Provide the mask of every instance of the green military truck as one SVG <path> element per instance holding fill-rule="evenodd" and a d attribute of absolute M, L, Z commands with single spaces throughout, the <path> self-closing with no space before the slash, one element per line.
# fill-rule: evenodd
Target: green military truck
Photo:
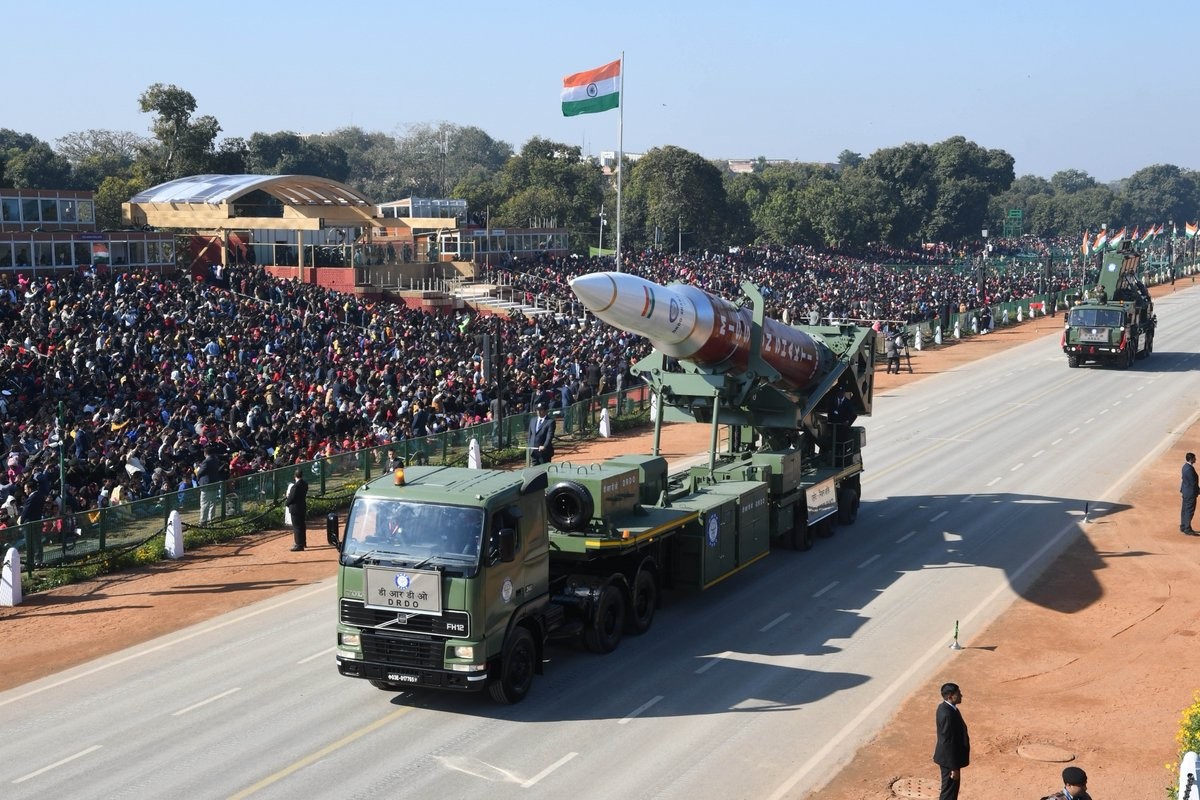
<path fill-rule="evenodd" d="M 1088 362 L 1129 368 L 1136 359 L 1146 358 L 1152 353 L 1156 319 L 1148 290 L 1138 278 L 1138 268 L 1142 255 L 1130 242 L 1125 242 L 1121 249 L 1103 255 L 1098 284 L 1068 311 L 1060 344 L 1072 369 Z"/>
<path fill-rule="evenodd" d="M 873 331 L 852 326 L 809 328 L 818 343 L 820 366 L 807 391 L 773 389 L 779 375 L 760 359 L 761 295 L 757 295 L 753 355 L 746 368 L 680 372 L 661 369 L 663 357 L 653 355 L 638 366 L 660 401 L 691 411 L 690 419 L 710 419 L 714 429 L 708 461 L 672 475 L 664 458 L 654 454 L 621 456 L 596 464 L 559 463 L 513 471 L 413 465 L 368 482 L 356 493 L 343 526 L 331 515 L 327 534 L 339 551 L 336 663 L 341 675 L 365 679 L 381 689 L 489 690 L 496 702 L 515 703 L 524 698 L 542 667 L 549 642 L 557 640 L 603 654 L 616 648 L 623 637 L 649 631 L 664 591 L 704 590 L 767 556 L 773 543 L 804 549 L 857 517 L 864 431 L 831 414 L 835 398 L 854 398 L 859 413 L 869 414 L 873 376 Z M 716 453 L 720 421 L 729 426 L 726 447 Z"/>

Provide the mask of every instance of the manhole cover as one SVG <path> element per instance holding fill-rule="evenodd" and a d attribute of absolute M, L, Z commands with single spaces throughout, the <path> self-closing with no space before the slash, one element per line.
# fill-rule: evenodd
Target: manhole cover
<path fill-rule="evenodd" d="M 1017 753 L 1024 758 L 1037 761 L 1055 763 L 1063 763 L 1073 761 L 1075 757 L 1073 753 L 1057 746 L 1043 743 L 1031 743 L 1020 745 L 1017 749 Z"/>
<path fill-rule="evenodd" d="M 937 780 L 926 778 L 900 778 L 892 784 L 891 789 L 893 796 L 901 798 L 909 798 L 917 800 L 936 800 L 940 792 L 940 785 Z"/>

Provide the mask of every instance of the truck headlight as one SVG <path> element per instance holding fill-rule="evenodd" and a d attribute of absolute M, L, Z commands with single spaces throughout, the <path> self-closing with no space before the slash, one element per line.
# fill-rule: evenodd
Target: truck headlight
<path fill-rule="evenodd" d="M 344 646 L 348 647 L 359 648 L 361 641 L 360 634 L 356 633 L 339 633 L 339 643 Z"/>
<path fill-rule="evenodd" d="M 466 660 L 474 660 L 474 646 L 453 646 L 453 653 L 455 658 Z"/>

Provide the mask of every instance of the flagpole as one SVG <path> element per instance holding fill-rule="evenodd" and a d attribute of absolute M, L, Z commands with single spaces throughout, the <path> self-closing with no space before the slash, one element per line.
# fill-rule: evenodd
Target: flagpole
<path fill-rule="evenodd" d="M 623 111 L 625 106 L 624 77 L 624 54 L 622 50 L 621 57 L 619 95 L 618 107 L 619 111 L 618 122 L 617 194 L 616 227 L 615 268 L 617 272 L 621 272 L 622 256 L 622 189 L 623 167 Z"/>

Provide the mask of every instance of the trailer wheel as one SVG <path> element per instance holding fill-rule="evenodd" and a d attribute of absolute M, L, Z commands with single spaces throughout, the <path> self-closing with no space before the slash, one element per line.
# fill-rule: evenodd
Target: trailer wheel
<path fill-rule="evenodd" d="M 532 636 L 525 626 L 517 626 L 512 632 L 502 654 L 499 678 L 490 684 L 489 689 L 492 699 L 499 703 L 509 705 L 519 702 L 527 695 L 532 685 L 536 668 L 536 647 Z"/>
<path fill-rule="evenodd" d="M 857 490 L 851 487 L 847 486 L 839 489 L 837 493 L 838 511 L 838 523 L 842 525 L 850 525 L 856 522 L 860 502 Z"/>
<path fill-rule="evenodd" d="M 813 528 L 803 523 L 799 523 L 792 529 L 791 536 L 792 547 L 798 551 L 810 551 L 814 545 L 815 541 Z"/>
<path fill-rule="evenodd" d="M 633 583 L 631 608 L 627 621 L 627 629 L 629 633 L 636 635 L 644 633 L 650 629 L 655 614 L 658 600 L 658 589 L 655 577 L 650 570 L 643 568 L 636 573 Z"/>
<path fill-rule="evenodd" d="M 591 495 L 585 487 L 573 481 L 563 481 L 551 488 L 546 495 L 547 512 L 552 524 L 561 531 L 572 532 L 582 530 L 593 517 L 594 505 Z"/>
<path fill-rule="evenodd" d="M 601 589 L 595 613 L 585 630 L 584 637 L 585 644 L 589 650 L 602 654 L 612 652 L 619 644 L 625 624 L 625 604 L 623 595 L 618 587 L 610 584 Z"/>

